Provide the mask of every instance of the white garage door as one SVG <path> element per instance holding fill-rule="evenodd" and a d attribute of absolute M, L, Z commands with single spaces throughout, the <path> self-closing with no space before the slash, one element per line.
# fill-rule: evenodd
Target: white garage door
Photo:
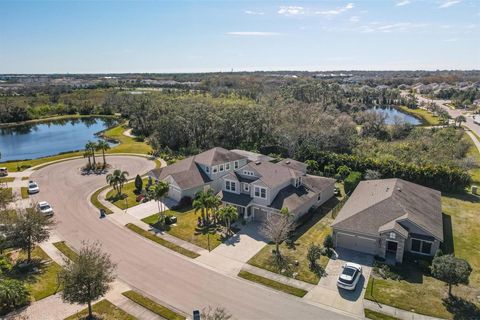
<path fill-rule="evenodd" d="M 345 248 L 370 254 L 377 254 L 377 240 L 372 238 L 365 237 L 348 234 L 347 233 L 337 232 L 336 237 L 336 246 Z"/>
<path fill-rule="evenodd" d="M 261 222 L 262 222 L 266 221 L 268 213 L 267 212 L 267 211 L 257 207 L 253 207 L 254 219 L 254 221 Z"/>
<path fill-rule="evenodd" d="M 181 193 L 180 189 L 178 189 L 174 187 L 170 186 L 168 194 L 168 197 L 176 201 L 180 201 L 181 199 Z"/>

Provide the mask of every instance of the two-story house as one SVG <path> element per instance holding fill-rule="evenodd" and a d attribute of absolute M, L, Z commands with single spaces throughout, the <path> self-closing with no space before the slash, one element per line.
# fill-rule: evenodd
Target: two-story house
<path fill-rule="evenodd" d="M 239 150 L 236 152 L 217 147 L 177 162 L 164 168 L 153 170 L 151 173 L 155 178 L 169 182 L 170 186 L 168 197 L 178 202 L 184 197 L 194 198 L 195 194 L 199 191 L 211 188 L 221 199 L 223 203 L 235 205 L 246 220 L 263 221 L 270 215 L 279 213 L 282 208 L 286 208 L 298 218 L 312 208 L 322 204 L 333 196 L 335 180 L 307 174 L 306 164 L 290 159 L 286 159 L 276 163 L 268 162 L 268 157 Z"/>

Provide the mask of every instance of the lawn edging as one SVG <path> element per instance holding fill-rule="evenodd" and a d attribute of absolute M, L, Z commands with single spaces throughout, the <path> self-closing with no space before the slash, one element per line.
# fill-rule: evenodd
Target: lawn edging
<path fill-rule="evenodd" d="M 122 293 L 122 295 L 134 302 L 167 320 L 185 320 L 186 317 L 152 300 L 133 290 L 130 290 Z"/>
<path fill-rule="evenodd" d="M 307 294 L 306 290 L 287 285 L 258 275 L 249 272 L 242 269 L 238 274 L 238 276 L 244 279 L 264 285 L 273 289 L 281 291 L 301 298 Z"/>
<path fill-rule="evenodd" d="M 188 257 L 193 259 L 199 257 L 200 255 L 194 252 L 184 248 L 164 239 L 159 237 L 148 231 L 143 229 L 140 227 L 132 223 L 129 223 L 124 226 L 143 237 L 148 239 L 169 249 Z"/>
<path fill-rule="evenodd" d="M 103 319 L 129 320 L 133 320 L 137 319 L 123 310 L 116 306 L 107 299 L 102 299 L 102 300 L 92 305 L 93 313 L 99 315 Z M 88 314 L 88 308 L 85 308 L 77 313 L 70 316 L 63 320 L 75 320 L 84 319 Z"/>
<path fill-rule="evenodd" d="M 365 316 L 366 318 L 374 320 L 400 320 L 399 318 L 389 315 L 379 312 L 366 308 L 364 310 Z"/>
<path fill-rule="evenodd" d="M 113 212 L 113 211 L 101 203 L 98 198 L 99 194 L 111 186 L 107 185 L 103 187 L 98 189 L 93 193 L 92 194 L 90 198 L 90 201 L 94 207 L 95 206 L 98 209 L 104 209 L 106 214 L 112 214 Z"/>

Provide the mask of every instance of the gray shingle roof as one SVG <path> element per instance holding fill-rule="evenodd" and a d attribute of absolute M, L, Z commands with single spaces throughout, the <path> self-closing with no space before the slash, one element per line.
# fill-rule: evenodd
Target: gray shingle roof
<path fill-rule="evenodd" d="M 171 176 L 181 189 L 189 189 L 195 187 L 200 186 L 211 181 L 209 177 L 197 165 L 194 160 L 195 157 L 190 157 L 179 161 L 166 167 L 162 168 L 158 171 L 152 171 L 156 178 L 162 180 L 170 176 Z"/>
<path fill-rule="evenodd" d="M 215 147 L 199 154 L 195 156 L 195 162 L 209 166 L 212 166 L 229 162 L 237 160 L 245 159 L 246 157 L 229 150 L 219 147 Z"/>
<path fill-rule="evenodd" d="M 260 176 L 259 180 L 263 182 L 267 187 L 273 188 L 278 185 L 290 180 L 298 175 L 295 171 L 289 168 L 276 164 L 269 162 L 250 162 L 238 170 L 241 172 L 245 169 L 250 169 L 257 172 Z"/>
<path fill-rule="evenodd" d="M 293 211 L 302 205 L 311 198 L 317 196 L 314 192 L 309 190 L 302 186 L 296 189 L 293 185 L 289 185 L 280 191 L 279 192 L 273 201 L 270 206 L 273 208 L 280 210 L 283 208 L 287 208 L 291 211 Z"/>
<path fill-rule="evenodd" d="M 321 192 L 327 188 L 329 186 L 335 183 L 335 179 L 317 176 L 311 175 L 307 175 L 303 177 L 302 178 L 302 184 L 304 185 L 309 189 L 315 192 Z"/>
<path fill-rule="evenodd" d="M 222 201 L 233 204 L 245 207 L 250 204 L 253 199 L 248 195 L 246 194 L 236 194 L 231 192 L 227 192 L 219 191 L 218 195 Z"/>
<path fill-rule="evenodd" d="M 443 241 L 443 225 L 441 203 L 441 194 L 439 191 L 406 181 L 399 179 L 383 179 L 377 180 L 361 181 L 339 213 L 332 226 L 341 229 L 365 234 L 378 236 L 381 227 L 393 221 L 398 221 L 401 225 L 401 220 L 406 219 L 428 232 L 441 241 Z"/>
<path fill-rule="evenodd" d="M 300 172 L 306 173 L 307 169 L 307 165 L 305 163 L 288 158 L 287 158 L 278 162 L 278 164 Z"/>

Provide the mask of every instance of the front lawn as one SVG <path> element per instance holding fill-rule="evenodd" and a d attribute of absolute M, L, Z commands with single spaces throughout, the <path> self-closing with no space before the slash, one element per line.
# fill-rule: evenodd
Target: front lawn
<path fill-rule="evenodd" d="M 199 230 L 197 226 L 198 218 L 202 214 L 199 212 L 195 213 L 194 209 L 190 208 L 178 211 L 172 210 L 165 211 L 165 215 L 175 215 L 177 218 L 177 223 L 168 227 L 165 231 L 169 234 L 176 237 L 194 244 L 203 248 L 208 249 L 208 234 L 206 230 L 205 231 Z M 219 233 L 219 230 L 212 230 L 215 228 L 209 229 L 210 237 L 210 247 L 212 250 L 224 241 L 223 235 Z M 142 221 L 155 227 L 158 220 L 158 215 L 154 214 L 141 220 Z"/>
<path fill-rule="evenodd" d="M 23 281 L 31 296 L 31 301 L 37 301 L 56 293 L 61 290 L 61 289 L 58 279 L 58 275 L 62 268 L 56 262 L 52 261 L 48 255 L 37 245 L 32 252 L 32 260 L 33 260 L 38 271 L 29 271 L 29 272 L 21 270 L 19 266 L 16 266 L 12 273 L 8 277 Z M 27 253 L 22 251 L 18 257 L 17 261 L 21 261 L 27 258 Z"/>
<path fill-rule="evenodd" d="M 96 319 L 109 320 L 135 320 L 136 318 L 119 308 L 107 300 L 103 299 L 92 306 L 93 311 Z M 71 320 L 86 319 L 88 314 L 88 307 L 78 313 L 68 317 L 64 320 Z"/>
<path fill-rule="evenodd" d="M 121 293 L 126 297 L 138 304 L 167 320 L 185 320 L 186 318 L 182 315 L 168 308 L 163 306 L 133 290 L 132 290 Z"/>
<path fill-rule="evenodd" d="M 65 243 L 65 241 L 54 242 L 53 244 L 63 255 L 72 261 L 76 260 L 78 258 L 78 254 L 69 246 Z"/>
<path fill-rule="evenodd" d="M 374 320 L 398 320 L 400 319 L 389 315 L 388 315 L 368 309 L 364 309 L 365 315 L 366 318 Z"/>
<path fill-rule="evenodd" d="M 331 210 L 339 200 L 334 197 L 318 209 L 312 219 L 296 230 L 292 247 L 285 243 L 280 244 L 280 251 L 282 255 L 288 262 L 291 266 L 283 273 L 280 272 L 282 267 L 277 267 L 272 252 L 275 248 L 275 244 L 269 244 L 265 246 L 253 257 L 247 262 L 254 266 L 265 269 L 269 271 L 292 277 L 294 272 L 298 273 L 296 279 L 314 284 L 318 284 L 319 278 L 317 275 L 310 271 L 307 256 L 308 247 L 312 244 L 323 245 L 323 241 L 326 236 L 331 233 L 330 225 L 333 221 L 331 214 Z M 324 268 L 327 265 L 329 258 L 323 255 L 318 261 Z M 293 262 L 298 259 L 298 266 Z"/>
<path fill-rule="evenodd" d="M 122 193 L 119 197 L 116 190 L 111 189 L 106 195 L 106 199 L 122 210 L 135 206 L 141 203 L 136 201 L 138 195 L 135 191 L 135 185 L 134 180 L 125 184 L 122 189 Z M 148 182 L 148 178 L 142 178 L 144 188 Z"/>
<path fill-rule="evenodd" d="M 473 271 L 470 278 L 469 286 L 459 286 L 452 289 L 454 295 L 461 299 L 454 302 L 444 300 L 448 289 L 444 283 L 424 273 L 413 263 L 402 265 L 398 272 L 405 278 L 400 281 L 385 279 L 374 276 L 370 277 L 365 295 L 365 298 L 402 309 L 436 317 L 449 318 L 461 316 L 474 318 L 480 316 L 480 302 L 477 297 L 480 296 L 480 257 L 478 250 L 480 243 L 480 222 L 478 215 L 480 204 L 480 196 L 464 195 L 442 196 L 442 205 L 444 213 L 444 253 L 454 252 L 456 256 L 467 260 L 472 267 Z"/>
<path fill-rule="evenodd" d="M 240 277 L 250 281 L 255 282 L 286 293 L 294 295 L 298 297 L 304 297 L 307 292 L 306 290 L 290 286 L 270 279 L 242 270 L 241 270 L 238 275 Z"/>
<path fill-rule="evenodd" d="M 13 177 L 1 177 L 0 179 L 0 183 L 7 183 L 12 182 L 16 179 Z"/>
<path fill-rule="evenodd" d="M 110 153 L 128 153 L 147 154 L 153 150 L 147 143 L 139 141 L 133 138 L 124 135 L 123 132 L 129 129 L 124 123 L 120 125 L 115 127 L 104 132 L 104 136 L 115 140 L 120 143 L 107 152 Z"/>
<path fill-rule="evenodd" d="M 470 157 L 476 161 L 477 165 L 477 167 L 469 170 L 469 174 L 471 175 L 472 181 L 472 185 L 476 185 L 480 187 L 480 154 L 477 148 L 472 140 L 470 136 L 465 133 L 466 140 L 470 143 L 470 146 L 467 153 L 467 157 Z"/>

